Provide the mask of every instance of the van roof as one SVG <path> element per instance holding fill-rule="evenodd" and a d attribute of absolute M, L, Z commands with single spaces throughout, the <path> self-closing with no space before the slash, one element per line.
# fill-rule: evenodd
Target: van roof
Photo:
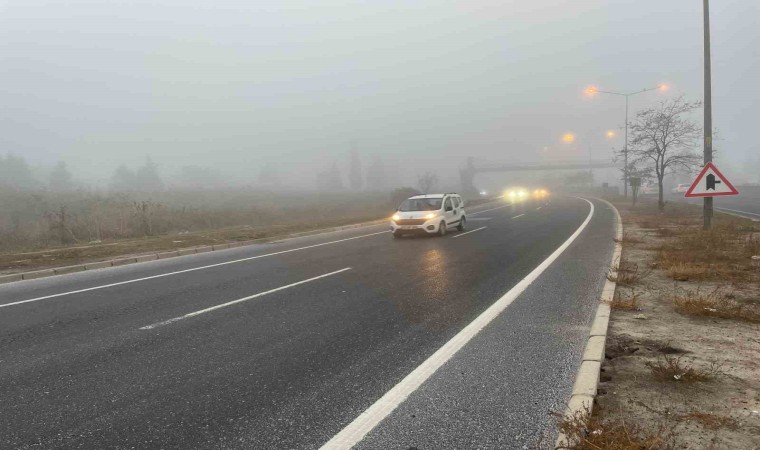
<path fill-rule="evenodd" d="M 422 195 L 418 195 L 409 198 L 414 199 L 435 198 L 441 198 L 448 194 L 426 194 Z M 456 194 L 451 194 L 454 195 Z"/>

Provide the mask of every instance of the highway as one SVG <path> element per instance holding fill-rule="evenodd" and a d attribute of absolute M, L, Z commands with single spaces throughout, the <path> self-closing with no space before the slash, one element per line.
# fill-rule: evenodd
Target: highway
<path fill-rule="evenodd" d="M 744 186 L 740 185 L 736 187 L 739 191 L 739 195 L 735 196 L 726 196 L 714 197 L 714 207 L 716 212 L 723 212 L 729 214 L 756 220 L 760 220 L 760 186 Z M 693 199 L 685 199 L 682 194 L 671 193 L 668 198 L 671 201 L 686 201 L 692 204 L 698 205 L 702 205 L 702 200 L 697 198 Z"/>
<path fill-rule="evenodd" d="M 560 196 L 516 204 L 494 203 L 469 210 L 467 233 L 455 232 L 446 236 L 392 239 L 385 224 L 153 262 L 0 285 L 0 448 L 247 448 L 364 448 L 368 449 L 533 448 L 539 440 L 552 443 L 556 434 L 549 411 L 561 411 L 569 396 L 614 247 L 615 213 L 605 202 Z"/>

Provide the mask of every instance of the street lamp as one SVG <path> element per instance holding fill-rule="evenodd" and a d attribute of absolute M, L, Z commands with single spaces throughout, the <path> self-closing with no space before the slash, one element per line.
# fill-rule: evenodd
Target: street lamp
<path fill-rule="evenodd" d="M 625 139 L 623 155 L 624 155 L 624 173 L 623 177 L 624 185 L 624 195 L 627 199 L 628 183 L 628 126 L 629 104 L 629 97 L 642 93 L 655 90 L 659 90 L 663 92 L 668 90 L 669 86 L 665 84 L 661 84 L 656 87 L 643 89 L 635 92 L 628 93 L 624 93 L 600 90 L 594 86 L 589 87 L 584 91 L 587 95 L 592 96 L 598 93 L 621 96 L 625 97 L 626 106 L 625 113 Z"/>
<path fill-rule="evenodd" d="M 597 136 L 601 136 L 603 130 L 597 128 L 582 134 L 583 140 L 582 138 L 581 144 L 585 144 L 587 148 L 589 161 L 589 171 L 590 181 L 593 173 L 592 164 L 592 137 Z M 576 139 L 576 134 L 572 132 L 567 132 L 562 135 L 561 139 L 564 143 L 569 144 L 575 143 Z M 607 140 L 611 140 L 617 136 L 614 130 L 606 130 L 603 134 Z"/>

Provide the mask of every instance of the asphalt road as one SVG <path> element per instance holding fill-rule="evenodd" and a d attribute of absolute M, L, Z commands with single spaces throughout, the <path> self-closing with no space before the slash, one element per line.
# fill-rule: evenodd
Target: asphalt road
<path fill-rule="evenodd" d="M 585 199 L 557 197 L 547 201 L 505 205 L 470 216 L 469 233 L 452 233 L 446 237 L 392 239 L 385 226 L 361 228 L 253 246 L 89 272 L 0 285 L 0 448 L 317 448 L 326 443 L 530 273 L 574 234 L 589 216 L 592 207 Z M 605 203 L 593 200 L 594 210 L 584 231 L 514 301 L 359 442 L 357 448 L 531 448 L 537 441 L 552 442 L 556 433 L 548 411 L 559 411 L 567 400 L 613 251 L 614 213 Z"/>
<path fill-rule="evenodd" d="M 755 220 L 760 220 L 760 186 L 745 186 L 739 185 L 735 187 L 739 190 L 739 195 L 735 196 L 724 196 L 714 197 L 714 207 L 716 211 L 747 218 Z M 698 205 L 702 205 L 702 199 L 685 199 L 682 194 L 669 193 L 668 201 L 677 201 L 686 202 Z"/>

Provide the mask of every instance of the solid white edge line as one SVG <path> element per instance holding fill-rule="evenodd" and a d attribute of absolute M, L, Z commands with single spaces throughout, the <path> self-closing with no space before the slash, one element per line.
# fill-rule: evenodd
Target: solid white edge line
<path fill-rule="evenodd" d="M 484 226 L 482 227 L 468 231 L 452 236 L 451 238 L 457 238 L 468 234 L 471 233 L 482 230 L 488 227 Z"/>
<path fill-rule="evenodd" d="M 562 254 L 574 241 L 589 224 L 594 213 L 594 204 L 583 198 L 590 206 L 590 211 L 586 219 L 574 233 L 558 248 L 537 267 L 511 289 L 408 375 L 331 439 L 320 448 L 324 450 L 343 449 L 349 449 L 358 443 L 384 419 L 389 415 L 455 354 L 505 309 Z"/>
<path fill-rule="evenodd" d="M 595 368 L 595 363 L 601 364 L 604 360 L 604 343 L 600 354 L 593 355 L 593 359 L 586 359 L 594 345 L 591 340 L 595 338 L 604 337 L 603 341 L 606 342 L 610 319 L 610 308 L 609 303 L 613 300 L 616 288 L 616 282 L 609 279 L 615 279 L 617 273 L 616 268 L 619 264 L 622 252 L 623 226 L 622 219 L 616 207 L 607 200 L 597 198 L 596 200 L 603 202 L 614 212 L 616 221 L 615 243 L 610 262 L 609 272 L 611 276 L 607 277 L 600 297 L 598 306 L 589 333 L 578 370 L 574 380 L 573 391 L 566 405 L 565 417 L 572 419 L 578 413 L 591 413 L 593 406 L 593 402 L 599 382 L 599 369 Z M 555 449 L 566 449 L 572 447 L 572 439 L 560 431 L 555 442 Z M 592 386 L 595 392 L 593 396 L 588 394 Z M 577 388 L 583 391 L 575 393 Z"/>
<path fill-rule="evenodd" d="M 515 219 L 521 217 L 525 215 L 525 213 L 518 215 L 511 218 L 511 219 Z"/>
<path fill-rule="evenodd" d="M 540 210 L 542 207 L 540 206 L 536 208 L 536 211 Z"/>
<path fill-rule="evenodd" d="M 39 297 L 0 305 L 0 308 L 34 302 L 74 294 L 97 290 L 127 284 L 159 278 L 185 273 L 237 263 L 278 255 L 284 254 L 337 243 L 388 233 L 390 231 L 383 231 L 381 232 L 373 233 L 332 241 L 286 250 L 224 262 L 172 272 L 150 276 L 92 287 Z"/>
<path fill-rule="evenodd" d="M 738 210 L 726 208 L 718 207 L 714 208 L 720 211 L 729 211 L 737 213 L 747 214 L 760 217 L 760 214 L 756 213 Z"/>
<path fill-rule="evenodd" d="M 138 328 L 141 330 L 148 330 L 173 323 L 185 319 L 193 317 L 219 309 L 274 293 L 283 290 L 303 284 L 351 270 L 351 267 L 342 269 L 304 280 L 290 284 L 242 298 L 217 305 L 180 316 L 160 322 Z"/>

